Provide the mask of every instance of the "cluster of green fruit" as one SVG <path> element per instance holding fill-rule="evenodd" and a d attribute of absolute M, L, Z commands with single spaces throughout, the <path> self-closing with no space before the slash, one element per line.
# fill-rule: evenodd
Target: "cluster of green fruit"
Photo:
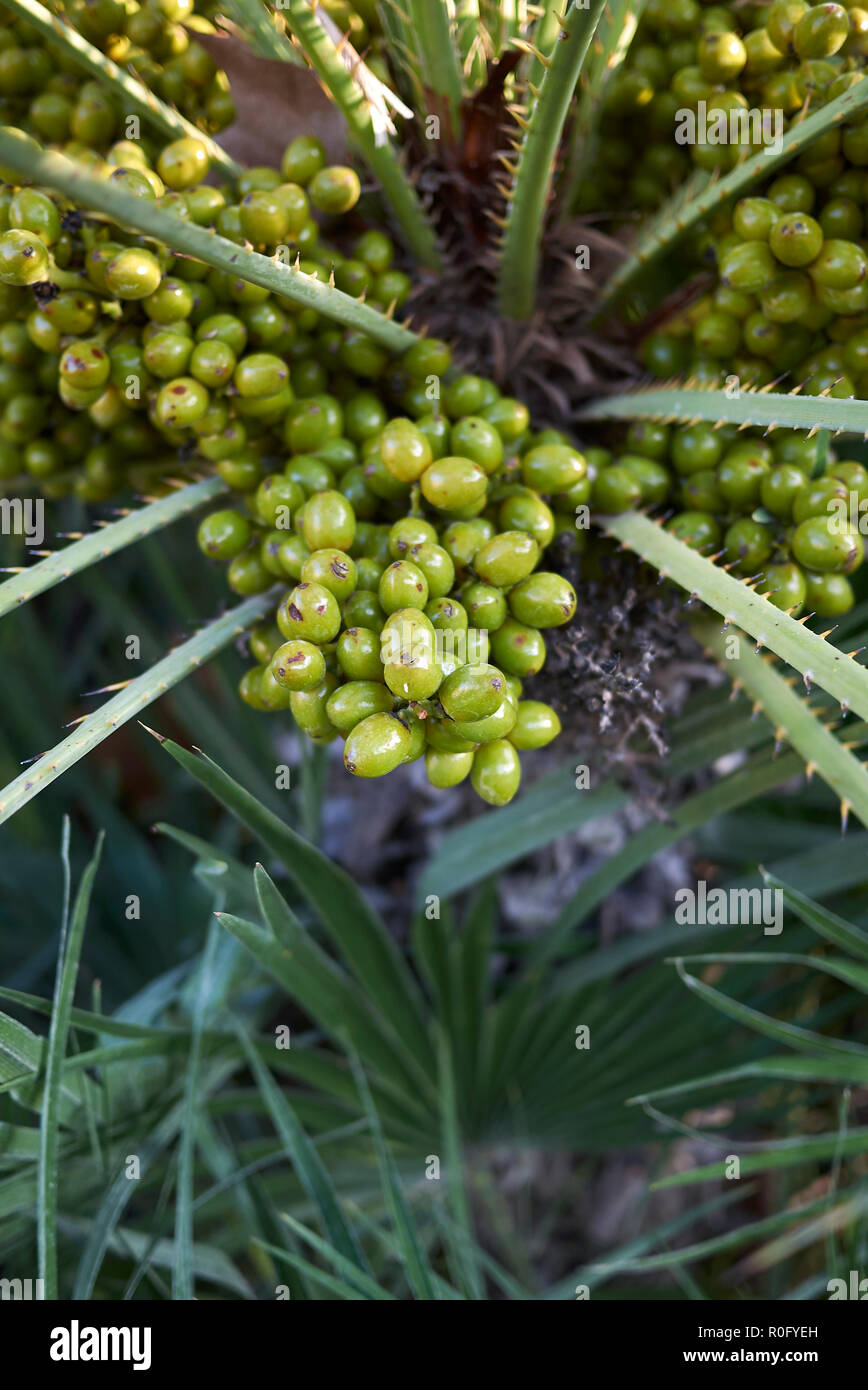
<path fill-rule="evenodd" d="M 226 75 L 188 31 L 215 32 L 208 18 L 194 12 L 193 0 L 108 0 L 73 0 L 73 4 L 53 6 L 78 33 L 203 129 L 218 133 L 234 120 L 235 112 Z M 109 89 L 98 81 L 83 79 L 79 65 L 45 46 L 42 35 L 26 21 L 5 13 L 0 16 L 0 111 L 4 123 L 16 125 L 72 154 L 105 149 L 126 132 L 125 116 Z"/>
<path fill-rule="evenodd" d="M 717 555 L 742 579 L 762 577 L 756 588 L 775 606 L 794 615 L 804 611 L 837 618 L 854 606 L 854 593 L 848 578 L 862 563 L 866 554 L 861 521 L 868 506 L 868 471 L 860 462 L 820 455 L 817 440 L 791 430 L 774 432 L 767 440 L 757 432 L 741 432 L 735 427 L 699 423 L 676 428 L 645 420 L 630 426 L 624 452 L 616 457 L 602 449 L 586 450 L 594 507 L 613 514 L 640 506 L 674 504 L 680 508 L 666 523 L 666 529 L 700 552 Z"/>
<path fill-rule="evenodd" d="M 644 363 L 657 376 L 688 372 L 700 382 L 715 382 L 723 375 L 736 375 L 743 384 L 762 386 L 782 378 L 799 384 L 804 395 L 868 396 L 868 241 L 864 238 L 868 182 L 868 127 L 835 128 L 819 141 L 824 165 L 808 174 L 795 172 L 780 175 L 755 196 L 744 197 L 716 219 L 713 231 L 718 280 L 714 292 L 643 344 Z"/>
<path fill-rule="evenodd" d="M 694 167 L 724 173 L 785 130 L 793 119 L 833 99 L 863 78 L 868 49 L 868 7 L 851 4 L 809 4 L 804 0 L 722 5 L 691 0 L 648 0 L 625 62 L 608 85 L 603 109 L 604 129 L 593 166 L 578 193 L 578 211 L 606 209 L 623 213 L 654 209 L 670 196 Z M 810 174 L 824 169 L 828 155 L 822 141 L 806 152 L 795 168 Z M 779 129 L 737 116 L 749 111 L 783 122 Z M 685 112 L 697 116 L 701 109 L 704 116 L 683 141 Z M 858 129 L 868 130 L 860 118 Z"/>
<path fill-rule="evenodd" d="M 86 501 L 99 501 L 182 465 L 187 455 L 210 461 L 232 486 L 259 481 L 267 458 L 289 447 L 299 454 L 339 405 L 388 368 L 388 355 L 361 332 L 342 331 L 315 311 L 188 257 L 176 257 L 155 241 L 135 236 L 101 218 L 90 218 L 48 191 L 9 184 L 0 189 L 0 479 L 27 473 L 38 478 L 45 496 L 73 490 Z M 323 241 L 315 212 L 335 219 L 354 208 L 362 187 L 353 168 L 329 165 L 317 139 L 301 136 L 287 146 L 280 170 L 264 167 L 247 169 L 232 189 L 205 184 L 210 165 L 204 145 L 184 138 L 155 151 L 143 142 L 119 141 L 88 171 L 228 239 L 274 254 L 282 249 L 287 262 L 326 283 L 333 275 L 340 289 L 384 307 L 404 303 L 412 283 L 392 265 L 394 248 L 387 235 L 373 230 L 354 237 L 350 257 Z"/>
<path fill-rule="evenodd" d="M 358 777 L 377 777 L 424 756 L 428 778 L 438 789 L 457 785 L 469 776 L 476 791 L 488 804 L 505 805 L 519 789 L 521 751 L 544 747 L 561 732 L 557 715 L 546 703 L 522 698 L 522 681 L 540 671 L 547 655 L 543 630 L 569 622 L 576 608 L 576 592 L 562 575 L 538 567 L 558 529 L 574 526 L 574 496 L 588 497 L 585 460 L 556 432 L 530 435 L 527 410 L 478 377 L 454 376 L 443 389 L 439 410 L 390 418 L 374 393 L 361 393 L 335 407 L 315 438 L 238 503 L 204 518 L 197 537 L 204 554 L 229 562 L 229 584 L 240 593 L 260 592 L 280 580 L 296 582 L 279 602 L 274 619 L 252 633 L 251 650 L 258 664 L 242 678 L 241 696 L 257 710 L 291 710 L 298 726 L 317 744 L 343 736 L 345 766 Z M 450 350 L 437 340 L 424 339 L 401 359 L 400 368 L 420 386 L 450 372 Z M 562 508 L 560 524 L 546 497 Z"/>

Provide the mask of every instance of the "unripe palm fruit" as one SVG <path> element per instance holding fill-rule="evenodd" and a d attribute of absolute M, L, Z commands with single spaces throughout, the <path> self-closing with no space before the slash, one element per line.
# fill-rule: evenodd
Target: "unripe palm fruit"
<path fill-rule="evenodd" d="M 370 629 L 358 627 L 353 627 L 342 632 L 337 643 L 337 658 L 339 666 L 347 678 L 352 681 L 384 681 L 384 669 L 380 654 L 381 643 L 379 634 Z"/>
<path fill-rule="evenodd" d="M 498 667 L 508 674 L 524 679 L 537 674 L 543 667 L 546 657 L 546 647 L 541 631 L 509 617 L 501 627 L 490 636 L 491 654 Z"/>
<path fill-rule="evenodd" d="M 301 567 L 301 578 L 303 582 L 319 584 L 330 591 L 339 602 L 346 601 L 357 589 L 357 565 L 344 551 L 328 548 L 314 551 L 306 557 Z"/>
<path fill-rule="evenodd" d="M 337 678 L 328 671 L 320 684 L 311 691 L 294 691 L 290 693 L 290 708 L 296 723 L 307 735 L 316 741 L 327 742 L 336 736 L 336 730 L 328 718 L 327 711 L 328 700 L 337 686 Z"/>
<path fill-rule="evenodd" d="M 508 694 L 494 713 L 484 718 L 454 724 L 454 730 L 460 737 L 473 744 L 483 744 L 510 737 L 516 723 L 518 715 L 517 702 Z"/>
<path fill-rule="evenodd" d="M 320 648 L 309 641 L 294 639 L 278 647 L 271 658 L 270 667 L 274 679 L 288 690 L 308 691 L 317 688 L 325 677 L 326 671 L 325 659 Z"/>
<path fill-rule="evenodd" d="M 487 584 L 500 588 L 508 588 L 518 583 L 532 572 L 540 558 L 540 547 L 532 535 L 522 531 L 509 531 L 499 533 L 479 549 L 473 557 L 473 567 L 480 578 Z"/>
<path fill-rule="evenodd" d="M 385 467 L 391 476 L 402 483 L 411 483 L 419 479 L 431 463 L 433 455 L 430 443 L 412 420 L 398 417 L 388 423 L 379 436 L 379 453 Z"/>
<path fill-rule="evenodd" d="M 439 510 L 453 511 L 472 504 L 485 496 L 487 489 L 487 476 L 482 468 L 471 460 L 455 456 L 448 456 L 431 463 L 421 476 L 421 490 L 426 500 Z"/>
<path fill-rule="evenodd" d="M 426 773 L 430 784 L 436 788 L 445 790 L 456 786 L 465 780 L 471 771 L 474 759 L 474 752 L 470 750 L 459 752 L 442 751 L 430 746 L 426 753 Z"/>
<path fill-rule="evenodd" d="M 251 529 L 249 521 L 242 513 L 232 509 L 225 509 L 213 513 L 203 519 L 197 531 L 197 543 L 204 554 L 215 560 L 230 560 L 246 549 L 251 537 Z"/>
<path fill-rule="evenodd" d="M 407 726 L 393 713 L 380 712 L 370 715 L 354 727 L 346 741 L 344 751 L 344 764 L 348 771 L 354 775 L 365 778 L 373 778 L 385 775 L 394 770 L 403 762 L 411 747 L 411 738 Z"/>
<path fill-rule="evenodd" d="M 517 707 L 517 717 L 509 738 L 515 748 L 521 751 L 539 749 L 546 746 L 559 736 L 561 729 L 561 722 L 555 710 L 547 704 L 533 700 L 519 700 Z"/>
<path fill-rule="evenodd" d="M 355 533 L 356 521 L 351 504 L 343 494 L 333 489 L 313 493 L 305 503 L 302 531 L 305 542 L 312 551 L 327 549 L 350 550 Z"/>
<path fill-rule="evenodd" d="M 548 572 L 535 572 L 509 591 L 509 606 L 514 618 L 528 626 L 539 628 L 544 628 L 560 626 L 570 621 L 575 612 L 577 601 L 575 591 L 569 581 L 557 574 Z"/>
<path fill-rule="evenodd" d="M 478 795 L 490 805 L 503 806 L 512 800 L 519 788 L 521 777 L 519 756 L 512 744 L 506 738 L 482 746 L 475 752 L 471 774 L 471 782 Z"/>
<path fill-rule="evenodd" d="M 392 710 L 393 696 L 383 683 L 375 681 L 351 680 L 337 687 L 329 697 L 326 708 L 329 720 L 345 737 L 363 720 L 377 713 L 387 713 Z"/>
<path fill-rule="evenodd" d="M 289 641 L 298 638 L 319 645 L 330 642 L 336 638 L 341 626 L 341 612 L 337 600 L 327 589 L 317 584 L 301 583 L 285 596 L 277 611 L 277 621 L 282 633 Z"/>
<path fill-rule="evenodd" d="M 456 670 L 444 680 L 439 692 L 440 703 L 446 715 L 457 722 L 481 719 L 495 713 L 504 699 L 506 687 L 504 673 L 497 668 L 489 665 L 464 665 Z"/>
<path fill-rule="evenodd" d="M 559 493 L 567 491 L 585 476 L 587 465 L 582 455 L 567 446 L 549 443 L 530 450 L 522 460 L 521 470 L 524 483 L 534 490 L 545 493 Z"/>
<path fill-rule="evenodd" d="M 407 560 L 399 560 L 388 566 L 381 577 L 378 590 L 379 601 L 384 613 L 391 614 L 406 608 L 424 609 L 429 600 L 429 587 L 424 573 L 418 566 Z"/>

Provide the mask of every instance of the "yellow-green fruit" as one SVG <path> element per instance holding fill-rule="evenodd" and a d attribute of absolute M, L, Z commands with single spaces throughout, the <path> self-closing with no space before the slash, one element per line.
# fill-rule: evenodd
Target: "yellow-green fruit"
<path fill-rule="evenodd" d="M 309 691 L 317 688 L 325 676 L 326 669 L 325 658 L 320 648 L 312 643 L 296 639 L 285 643 L 276 650 L 271 658 L 270 671 L 275 681 L 288 690 Z"/>
<path fill-rule="evenodd" d="M 561 733 L 561 722 L 555 710 L 547 704 L 533 700 L 518 701 L 516 721 L 509 735 L 510 740 L 515 748 L 521 751 L 540 749 L 551 743 Z"/>
<path fill-rule="evenodd" d="M 472 743 L 485 744 L 501 739 L 510 738 L 517 719 L 517 703 L 510 697 L 506 697 L 494 713 L 482 719 L 454 724 L 455 732 Z"/>
<path fill-rule="evenodd" d="M 470 750 L 463 752 L 444 752 L 430 746 L 426 755 L 426 772 L 431 785 L 439 789 L 447 789 L 458 785 L 467 778 L 472 768 L 474 760 L 474 752 Z"/>
<path fill-rule="evenodd" d="M 392 696 L 382 683 L 374 681 L 354 680 L 339 686 L 328 699 L 327 714 L 331 723 L 345 736 L 363 720 L 374 714 L 391 712 L 392 706 Z"/>
<path fill-rule="evenodd" d="M 540 558 L 540 546 L 531 534 L 523 531 L 507 531 L 500 533 L 478 550 L 473 558 L 473 567 L 480 578 L 486 583 L 498 588 L 509 588 L 530 575 Z"/>
<path fill-rule="evenodd" d="M 538 628 L 556 627 L 567 623 L 574 615 L 577 601 L 575 591 L 569 581 L 556 573 L 538 572 L 530 575 L 509 591 L 509 604 L 513 617 L 522 623 Z"/>
<path fill-rule="evenodd" d="M 452 511 L 472 505 L 484 497 L 487 489 L 487 475 L 479 465 L 468 459 L 455 456 L 449 456 L 438 460 L 430 465 L 421 476 L 421 489 L 424 496 L 431 505 L 441 510 Z"/>
<path fill-rule="evenodd" d="M 444 680 L 439 696 L 441 706 L 448 717 L 457 722 L 483 719 L 495 713 L 503 701 L 506 691 L 505 675 L 495 666 L 467 664 L 458 668 Z"/>
<path fill-rule="evenodd" d="M 482 800 L 493 806 L 503 806 L 512 800 L 520 785 L 521 771 L 518 753 L 508 740 L 503 739 L 481 746 L 474 755 L 471 777 L 472 786 Z"/>
<path fill-rule="evenodd" d="M 337 685 L 337 678 L 328 671 L 324 678 L 316 688 L 310 691 L 293 691 L 290 695 L 290 708 L 298 726 L 312 738 L 332 738 L 336 731 L 328 718 L 327 709 L 328 700 Z"/>
<path fill-rule="evenodd" d="M 349 773 L 364 778 L 373 778 L 385 775 L 401 765 L 411 748 L 411 737 L 408 728 L 394 713 L 376 713 L 366 718 L 356 725 L 347 738 L 344 751 L 344 763 Z"/>

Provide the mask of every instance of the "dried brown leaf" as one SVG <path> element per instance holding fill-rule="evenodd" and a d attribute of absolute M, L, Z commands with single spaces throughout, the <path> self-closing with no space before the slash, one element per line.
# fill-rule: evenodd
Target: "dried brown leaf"
<path fill-rule="evenodd" d="M 321 138 L 331 163 L 347 163 L 346 127 L 339 110 L 325 93 L 315 75 L 308 68 L 258 56 L 242 39 L 232 34 L 204 34 L 196 32 L 195 37 L 228 76 L 237 113 L 236 121 L 218 137 L 220 145 L 244 166 L 270 165 L 278 167 L 286 145 L 298 135 L 312 134 Z"/>

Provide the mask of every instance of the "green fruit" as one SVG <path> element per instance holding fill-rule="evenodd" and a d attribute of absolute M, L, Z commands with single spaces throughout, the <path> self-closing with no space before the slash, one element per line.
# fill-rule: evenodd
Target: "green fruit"
<path fill-rule="evenodd" d="M 499 529 L 504 532 L 516 530 L 526 532 L 535 539 L 541 550 L 546 548 L 552 541 L 555 531 L 554 514 L 538 494 L 528 491 L 507 497 L 501 504 L 498 513 Z M 483 540 L 492 539 L 493 532 Z"/>
<path fill-rule="evenodd" d="M 387 713 L 392 710 L 393 698 L 386 686 L 376 681 L 350 680 L 333 691 L 328 700 L 326 710 L 330 722 L 344 737 L 364 720 L 378 713 Z"/>
<path fill-rule="evenodd" d="M 764 475 L 761 482 L 760 497 L 762 505 L 780 519 L 787 520 L 791 517 L 795 498 L 805 483 L 805 473 L 794 464 L 780 464 Z"/>
<path fill-rule="evenodd" d="M 546 658 L 545 642 L 539 630 L 521 623 L 509 617 L 504 623 L 490 638 L 491 654 L 498 667 L 506 673 L 523 679 L 536 674 L 542 669 Z"/>
<path fill-rule="evenodd" d="M 559 736 L 561 729 L 561 722 L 555 710 L 543 702 L 532 700 L 520 700 L 517 705 L 517 717 L 509 738 L 514 747 L 520 751 L 539 749 L 546 746 Z"/>
<path fill-rule="evenodd" d="M 355 171 L 345 166 L 327 166 L 317 171 L 310 180 L 308 190 L 311 202 L 320 211 L 330 215 L 343 215 L 354 207 L 361 194 L 361 183 Z"/>
<path fill-rule="evenodd" d="M 328 717 L 327 711 L 328 701 L 337 684 L 337 679 L 332 673 L 327 672 L 321 683 L 315 688 L 309 691 L 290 691 L 290 708 L 296 723 L 308 736 L 316 741 L 326 742 L 331 740 L 336 732 Z"/>
<path fill-rule="evenodd" d="M 105 280 L 106 288 L 119 298 L 125 300 L 142 300 L 153 294 L 160 285 L 162 274 L 159 262 L 150 252 L 133 248 L 127 248 L 114 257 L 105 267 Z"/>
<path fill-rule="evenodd" d="M 845 575 L 838 573 L 815 573 L 805 570 L 806 602 L 808 609 L 821 617 L 830 618 L 838 617 L 849 611 L 854 606 L 855 598 L 852 586 Z"/>
<path fill-rule="evenodd" d="M 509 740 L 503 739 L 481 746 L 474 755 L 471 779 L 473 787 L 482 800 L 493 806 L 504 806 L 513 799 L 520 785 L 521 771 L 518 754 Z"/>
<path fill-rule="evenodd" d="M 325 549 L 350 550 L 355 533 L 356 520 L 351 504 L 343 494 L 332 489 L 314 493 L 305 503 L 302 530 L 305 541 L 312 551 Z"/>
<path fill-rule="evenodd" d="M 319 584 L 301 583 L 285 596 L 277 610 L 277 621 L 281 631 L 287 639 L 301 639 L 319 645 L 332 641 L 336 638 L 341 626 L 341 610 L 333 594 Z"/>
<path fill-rule="evenodd" d="M 772 551 L 773 539 L 769 527 L 750 518 L 741 518 L 730 526 L 725 534 L 723 544 L 729 561 L 734 563 L 743 574 L 755 574 L 768 558 Z"/>
<path fill-rule="evenodd" d="M 337 658 L 339 666 L 350 681 L 382 681 L 384 677 L 384 669 L 380 654 L 380 635 L 370 628 L 352 627 L 341 633 L 337 645 Z"/>
<path fill-rule="evenodd" d="M 209 514 L 200 524 L 197 533 L 197 544 L 204 554 L 215 560 L 230 560 L 245 550 L 251 539 L 251 528 L 246 516 L 233 509 L 226 509 Z"/>
<path fill-rule="evenodd" d="M 443 547 L 431 541 L 424 541 L 413 546 L 409 553 L 411 562 L 421 571 L 427 582 L 429 600 L 434 600 L 446 596 L 452 590 L 455 580 L 455 567 L 451 557 Z"/>
<path fill-rule="evenodd" d="M 772 228 L 769 237 L 769 245 L 776 259 L 788 267 L 801 267 L 809 265 L 817 257 L 823 246 L 823 232 L 820 224 L 805 212 L 792 212 L 781 216 Z"/>
<path fill-rule="evenodd" d="M 294 639 L 279 646 L 272 656 L 270 662 L 272 677 L 287 690 L 308 691 L 318 688 L 325 677 L 326 669 L 325 659 L 319 647 L 307 641 Z"/>
<path fill-rule="evenodd" d="M 334 595 L 339 602 L 346 600 L 354 593 L 357 587 L 357 567 L 354 561 L 342 551 L 332 548 L 313 551 L 305 559 L 301 568 L 301 578 L 303 582 L 321 585 Z"/>
<path fill-rule="evenodd" d="M 273 584 L 273 576 L 264 565 L 260 553 L 256 550 L 248 550 L 234 557 L 230 563 L 227 575 L 227 581 L 231 589 L 238 594 L 249 597 L 264 592 Z"/>
<path fill-rule="evenodd" d="M 522 460 L 521 470 L 524 483 L 530 488 L 543 493 L 560 493 L 568 490 L 583 479 L 587 470 L 586 462 L 582 455 L 567 446 L 553 444 L 540 446 L 529 451 Z"/>
<path fill-rule="evenodd" d="M 452 511 L 474 503 L 485 496 L 487 488 L 487 475 L 479 465 L 471 460 L 455 456 L 448 456 L 432 462 L 421 475 L 421 490 L 426 500 L 439 510 Z"/>
<path fill-rule="evenodd" d="M 45 246 L 39 236 L 29 231 L 11 230 L 0 235 L 0 281 L 8 285 L 21 286 L 33 284 L 48 278 L 50 271 L 50 258 Z"/>
<path fill-rule="evenodd" d="M 500 588 L 509 588 L 528 576 L 534 569 L 540 558 L 540 546 L 530 533 L 523 531 L 503 531 L 481 546 L 473 558 L 473 567 L 483 583 Z"/>
<path fill-rule="evenodd" d="M 429 599 L 428 583 L 424 573 L 418 566 L 409 561 L 401 560 L 393 563 L 384 572 L 379 583 L 378 596 L 380 605 L 385 613 L 391 614 L 401 609 L 408 608 L 424 609 Z"/>
<path fill-rule="evenodd" d="M 484 718 L 454 724 L 455 732 L 467 743 L 476 745 L 490 743 L 500 739 L 510 738 L 517 721 L 517 702 L 508 694 L 494 713 Z"/>
<path fill-rule="evenodd" d="M 765 582 L 760 591 L 771 604 L 782 611 L 797 612 L 804 604 L 807 590 L 804 572 L 795 563 L 768 566 L 765 573 Z"/>
<path fill-rule="evenodd" d="M 380 632 L 384 625 L 386 617 L 379 603 L 376 593 L 359 589 L 343 605 L 343 621 L 346 628 L 358 627 Z"/>
<path fill-rule="evenodd" d="M 461 592 L 462 602 L 467 612 L 469 623 L 472 628 L 493 631 L 500 627 L 507 617 L 507 601 L 500 589 L 480 582 L 468 584 Z"/>
<path fill-rule="evenodd" d="M 425 755 L 427 776 L 430 784 L 436 788 L 444 790 L 457 786 L 467 778 L 473 766 L 474 754 L 472 750 L 455 752 L 442 751 L 430 746 Z"/>
<path fill-rule="evenodd" d="M 857 528 L 849 525 L 835 527 L 824 517 L 812 516 L 798 525 L 792 536 L 791 547 L 795 560 L 806 569 L 823 573 L 831 571 L 849 573 L 859 566 L 864 558 L 864 541 Z"/>
<path fill-rule="evenodd" d="M 445 678 L 439 692 L 439 700 L 445 714 L 451 719 L 457 722 L 482 719 L 494 713 L 503 701 L 505 692 L 505 676 L 497 667 L 486 665 L 463 665 Z"/>
<path fill-rule="evenodd" d="M 379 436 L 379 454 L 386 469 L 392 477 L 402 483 L 412 483 L 419 479 L 432 462 L 432 450 L 428 440 L 413 421 L 403 418 L 390 420 Z"/>
<path fill-rule="evenodd" d="M 630 469 L 614 465 L 603 470 L 594 480 L 592 494 L 594 507 L 605 514 L 616 515 L 633 509 L 639 505 L 642 499 L 642 487 L 640 482 Z"/>
<path fill-rule="evenodd" d="M 692 548 L 701 552 L 718 547 L 720 543 L 720 528 L 718 522 L 712 515 L 702 512 L 682 512 L 666 523 L 666 530 Z"/>
<path fill-rule="evenodd" d="M 546 628 L 560 626 L 570 621 L 575 612 L 577 601 L 575 591 L 569 581 L 557 574 L 548 572 L 535 572 L 509 591 L 509 604 L 513 617 L 519 622 L 533 628 Z"/>

